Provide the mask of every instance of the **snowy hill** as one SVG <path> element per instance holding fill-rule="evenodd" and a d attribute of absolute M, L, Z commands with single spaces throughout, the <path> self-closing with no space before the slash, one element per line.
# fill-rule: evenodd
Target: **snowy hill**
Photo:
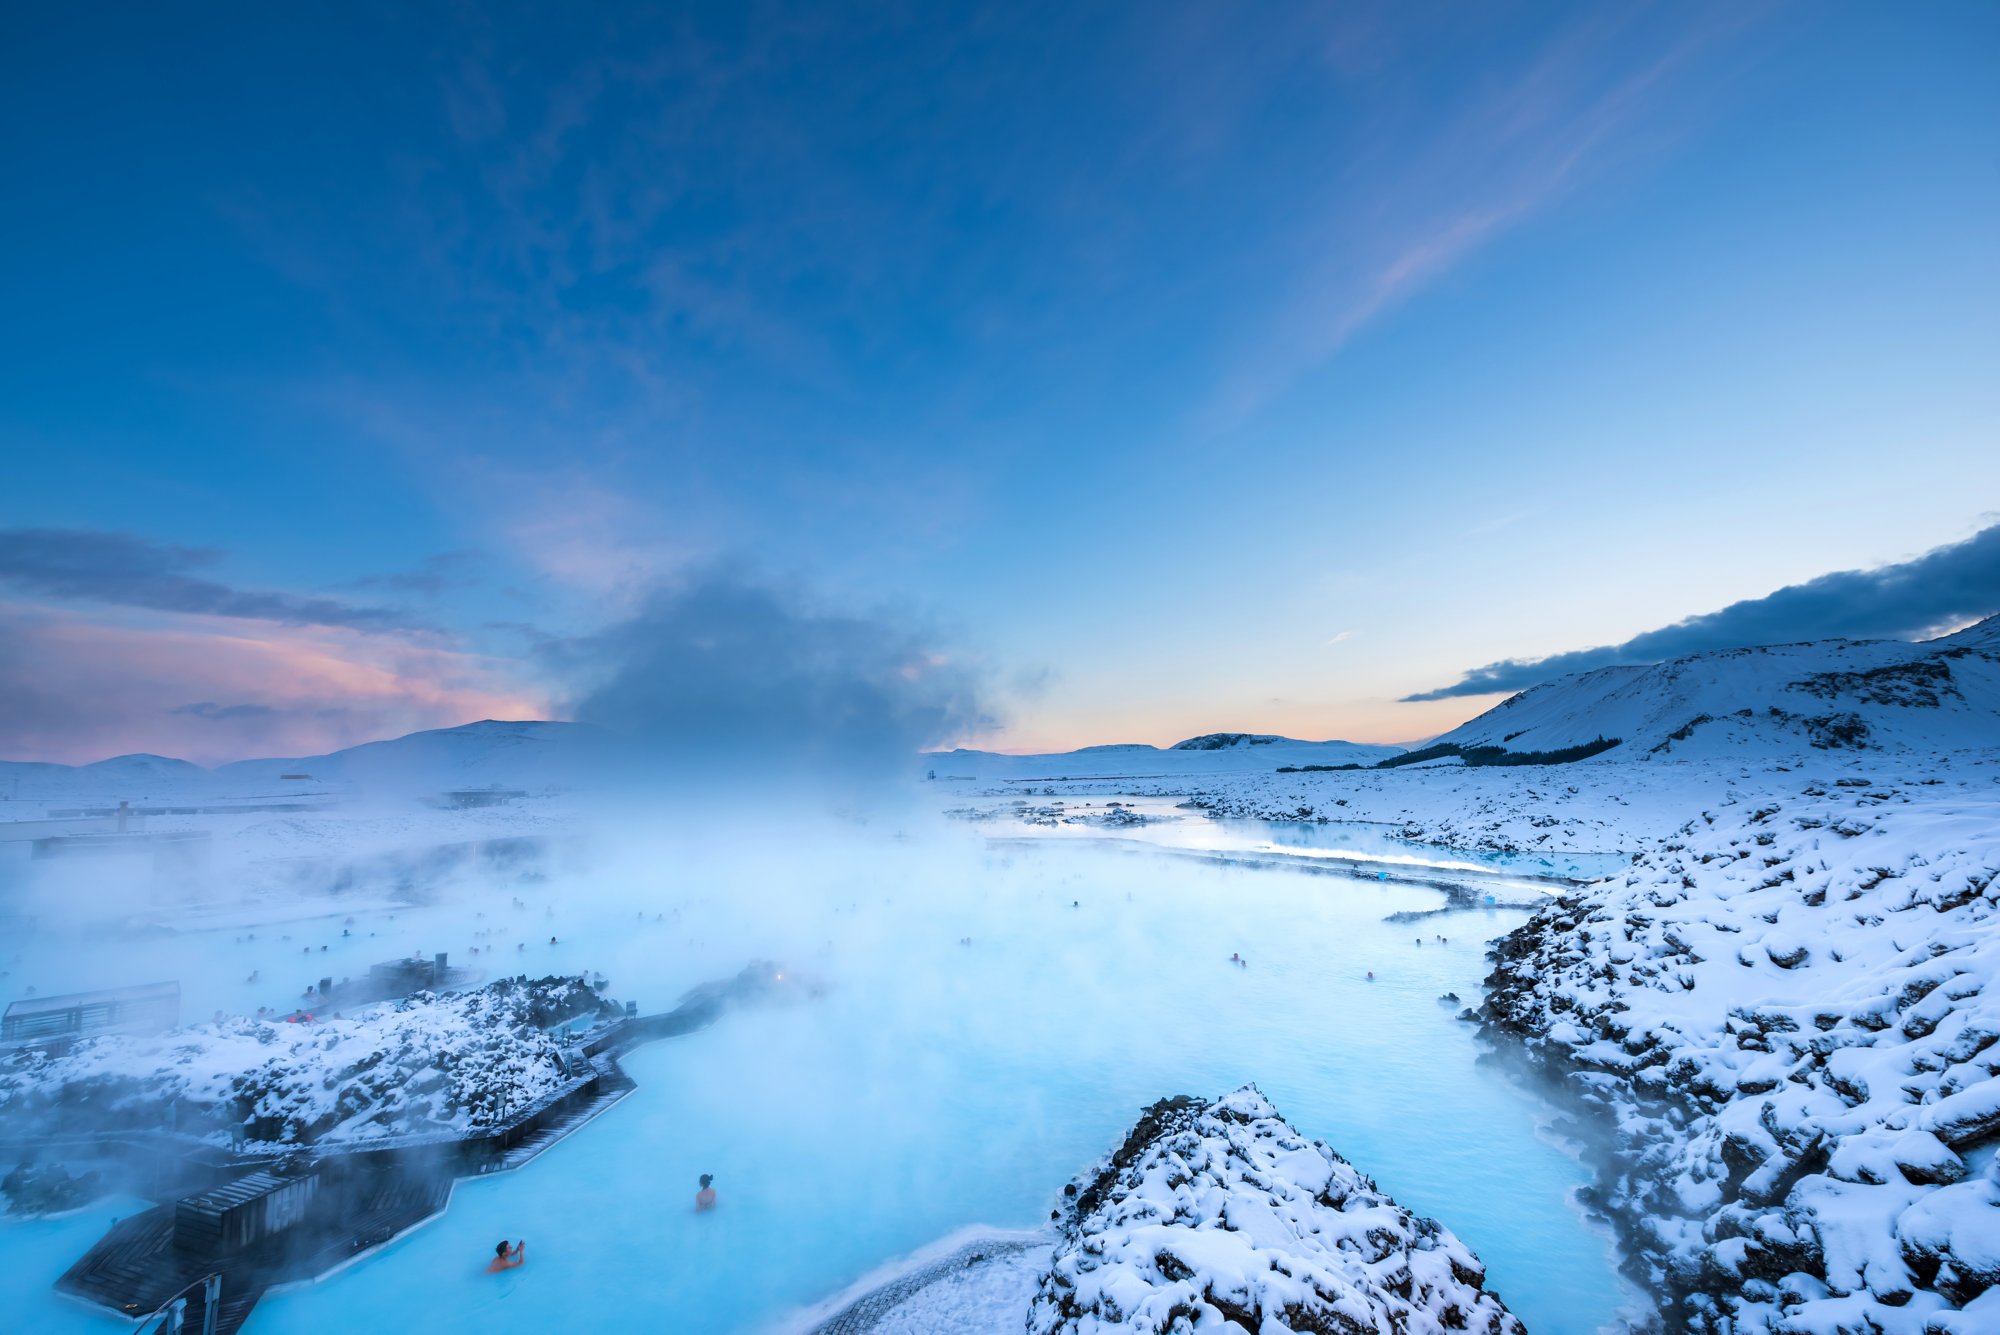
<path fill-rule="evenodd" d="M 92 775 L 111 781 L 178 781 L 205 773 L 202 767 L 184 760 L 150 754 L 139 753 L 114 757 L 87 765 L 80 768 Z"/>
<path fill-rule="evenodd" d="M 1963 648 L 1980 649 L 1990 653 L 2000 653 L 2000 614 L 1996 614 L 1954 633 L 1930 642 L 1933 646 L 1941 648 Z"/>
<path fill-rule="evenodd" d="M 1312 745 L 1297 740 L 1276 735 L 1233 733 L 1212 733 L 1188 739 L 1178 743 L 1169 749 L 1177 751 L 1205 751 L 1246 749 L 1252 747 L 1278 745 Z"/>
<path fill-rule="evenodd" d="M 1501 747 L 1513 752 L 1554 751 L 1615 737 L 1623 744 L 1605 753 L 1607 759 L 1725 757 L 1809 748 L 1915 752 L 2000 746 L 2000 618 L 1991 618 L 1952 636 L 1929 642 L 1837 640 L 1707 652 L 1651 666 L 1616 666 L 1568 676 L 1527 689 L 1440 738 L 1432 745 Z"/>
<path fill-rule="evenodd" d="M 372 789 L 438 790 L 493 785 L 533 788 L 575 782 L 588 772 L 589 756 L 599 736 L 592 728 L 564 722 L 486 720 L 448 729 L 426 731 L 317 756 L 248 760 L 218 767 L 214 775 L 230 786 L 270 786 L 286 774 L 309 773 L 315 781 Z"/>

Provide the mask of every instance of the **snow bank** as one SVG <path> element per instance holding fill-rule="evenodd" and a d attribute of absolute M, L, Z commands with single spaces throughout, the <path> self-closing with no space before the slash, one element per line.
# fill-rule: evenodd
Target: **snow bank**
<path fill-rule="evenodd" d="M 1440 1225 L 1404 1210 L 1331 1149 L 1294 1132 L 1255 1088 L 1248 1087 L 1208 1104 L 1185 1096 L 1152 1105 L 1118 1152 L 1067 1188 L 1059 1243 L 1030 1310 L 1029 1335 L 1078 1335 L 1115 1330 L 1161 1332 L 1371 1332 L 1433 1335 L 1447 1330 L 1517 1335 L 1523 1327 L 1483 1285 L 1483 1268 L 1469 1249 Z"/>
<path fill-rule="evenodd" d="M 1964 779 L 1858 777 L 1727 795 L 1637 861 L 1628 873 L 1555 901 L 1497 946 L 1484 1016 L 1490 1031 L 1512 1035 L 1618 1131 L 1599 1149 L 1600 1203 L 1620 1223 L 1638 1265 L 1665 1300 L 1668 1326 L 1721 1333 L 1877 1330 L 1891 1335 L 2000 1329 L 2000 1201 L 1991 1148 L 2000 1138 L 2000 796 L 1989 767 Z"/>
<path fill-rule="evenodd" d="M 351 1018 L 295 1023 L 234 1018 L 150 1037 L 109 1036 L 82 1041 L 58 1057 L 18 1050 L 0 1061 L 0 1133 L 9 1138 L 88 1131 L 177 1130 L 214 1140 L 293 1145 L 356 1140 L 404 1133 L 466 1131 L 498 1123 L 564 1082 L 559 1047 L 543 1027 L 599 1009 L 603 999 L 582 980 L 550 978 L 528 983 L 501 981 L 475 991 L 441 996 L 423 993 Z"/>

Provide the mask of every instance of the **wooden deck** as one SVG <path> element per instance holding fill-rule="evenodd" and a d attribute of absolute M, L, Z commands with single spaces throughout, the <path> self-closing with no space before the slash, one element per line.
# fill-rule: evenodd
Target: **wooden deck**
<path fill-rule="evenodd" d="M 440 1212 L 448 1202 L 452 1178 L 443 1175 L 418 1181 L 392 1178 L 343 1202 L 351 1211 L 325 1212 L 292 1229 L 241 1250 L 215 1257 L 185 1250 L 174 1245 L 174 1205 L 162 1205 L 120 1222 L 57 1282 L 63 1291 L 135 1318 L 147 1316 L 191 1286 L 188 1314 L 191 1328 L 199 1329 L 204 1307 L 199 1282 L 209 1274 L 222 1274 L 218 1335 L 234 1335 L 265 1291 L 275 1285 L 314 1278 L 356 1255 L 376 1247 Z"/>

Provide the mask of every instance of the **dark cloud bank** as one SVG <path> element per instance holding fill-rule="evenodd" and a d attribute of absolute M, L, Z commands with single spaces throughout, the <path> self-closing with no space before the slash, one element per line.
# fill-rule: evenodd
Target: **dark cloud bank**
<path fill-rule="evenodd" d="M 664 772 L 717 775 L 753 769 L 762 774 L 862 782 L 908 773 L 916 754 L 985 721 L 981 673 L 941 652 L 929 628 L 890 615 L 858 615 L 815 607 L 799 592 L 761 583 L 737 571 L 717 568 L 655 591 L 632 619 L 544 650 L 557 667 L 592 683 L 571 703 L 571 716 L 625 743 L 626 754 Z"/>
<path fill-rule="evenodd" d="M 406 615 L 389 608 L 357 606 L 331 599 L 238 589 L 189 573 L 220 561 L 222 554 L 212 550 L 167 545 L 125 534 L 59 529 L 0 529 L 0 582 L 37 595 L 164 611 L 269 621 L 282 624 L 334 626 L 366 631 L 383 631 L 415 628 Z"/>
<path fill-rule="evenodd" d="M 1406 703 L 1517 691 L 1563 675 L 1612 665 L 1649 664 L 1708 650 L 1834 638 L 1908 638 L 1934 632 L 2000 611 L 2000 525 L 1994 525 L 1959 543 L 1940 547 L 1910 561 L 1871 570 L 1835 572 L 1634 637 L 1621 644 L 1575 651 L 1535 660 L 1505 660 L 1468 671 L 1461 680 L 1445 687 L 1404 697 Z"/>

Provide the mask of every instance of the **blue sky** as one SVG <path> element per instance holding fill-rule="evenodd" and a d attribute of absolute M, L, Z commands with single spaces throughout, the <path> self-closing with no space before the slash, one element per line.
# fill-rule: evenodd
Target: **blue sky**
<path fill-rule="evenodd" d="M 2000 9 L 1971 3 L 1928 6 L 719 6 L 27 8 L 0 17 L 0 120 L 8 193 L 0 252 L 0 529 L 24 535 L 0 575 L 0 754 L 73 760 L 139 748 L 207 758 L 306 750 L 495 713 L 559 712 L 578 689 L 549 648 L 635 615 L 656 588 L 721 561 L 794 589 L 799 600 L 914 625 L 988 684 L 987 743 L 1013 749 L 1178 737 L 1219 727 L 1396 741 L 1435 733 L 1493 702 L 1472 694 L 1408 703 L 1483 665 L 1610 645 L 1829 573 L 1891 564 L 1974 536 L 2000 512 Z"/>

